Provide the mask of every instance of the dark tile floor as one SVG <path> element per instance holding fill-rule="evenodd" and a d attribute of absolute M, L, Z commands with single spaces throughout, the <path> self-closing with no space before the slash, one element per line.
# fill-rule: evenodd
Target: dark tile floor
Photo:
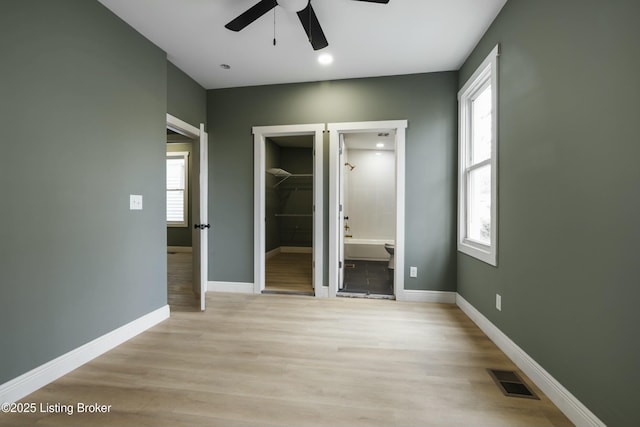
<path fill-rule="evenodd" d="M 341 292 L 389 295 L 393 295 L 393 276 L 394 270 L 388 269 L 388 262 L 382 261 L 373 261 L 345 260 L 344 279 L 344 285 Z"/>

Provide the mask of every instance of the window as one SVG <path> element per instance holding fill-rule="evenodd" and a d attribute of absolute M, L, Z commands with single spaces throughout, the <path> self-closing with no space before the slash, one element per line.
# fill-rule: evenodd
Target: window
<path fill-rule="evenodd" d="M 458 250 L 495 266 L 497 250 L 497 178 L 497 58 L 500 52 L 497 45 L 459 92 L 459 165 L 458 188 L 459 198 L 458 215 Z"/>
<path fill-rule="evenodd" d="M 174 227 L 188 227 L 188 152 L 167 152 L 166 182 L 167 218 L 167 225 Z"/>

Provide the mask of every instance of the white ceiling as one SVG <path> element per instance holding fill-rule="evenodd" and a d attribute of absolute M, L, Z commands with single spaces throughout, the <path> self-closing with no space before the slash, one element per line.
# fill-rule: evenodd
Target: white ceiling
<path fill-rule="evenodd" d="M 458 70 L 507 0 L 390 0 L 387 5 L 349 0 L 313 0 L 312 5 L 330 45 L 318 52 L 313 50 L 296 14 L 275 7 L 277 45 L 273 47 L 274 11 L 269 12 L 240 32 L 229 31 L 224 25 L 255 4 L 259 0 L 98 0 L 167 53 L 168 59 L 207 89 L 391 75 Z M 316 56 L 325 52 L 332 54 L 335 61 L 329 66 L 320 66 Z M 226 71 L 219 66 L 224 62 L 232 68 Z"/>
<path fill-rule="evenodd" d="M 372 132 L 350 133 L 344 134 L 344 142 L 347 150 L 364 150 L 387 151 L 395 151 L 395 130 L 390 130 L 385 132 Z M 378 147 L 377 143 L 382 143 L 384 147 Z"/>

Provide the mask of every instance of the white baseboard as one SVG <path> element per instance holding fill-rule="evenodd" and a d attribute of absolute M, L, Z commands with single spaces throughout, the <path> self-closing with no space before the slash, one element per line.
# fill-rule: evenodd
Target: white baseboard
<path fill-rule="evenodd" d="M 280 253 L 281 253 L 281 248 L 279 247 L 265 253 L 265 260 L 267 260 L 276 256 Z"/>
<path fill-rule="evenodd" d="M 604 423 L 533 359 L 481 313 L 461 296 L 457 293 L 456 303 L 465 314 L 501 349 L 548 397 L 576 426 L 606 427 Z"/>
<path fill-rule="evenodd" d="M 398 292 L 395 299 L 399 301 L 422 302 L 456 304 L 456 293 L 449 291 L 440 291 L 418 290 L 403 290 Z"/>
<path fill-rule="evenodd" d="M 298 247 L 282 246 L 279 248 L 281 253 L 313 253 L 313 248 L 311 247 Z"/>
<path fill-rule="evenodd" d="M 93 340 L 34 369 L 12 380 L 0 385 L 0 403 L 17 401 L 101 355 L 168 318 L 170 314 L 169 306 L 166 305 Z"/>
<path fill-rule="evenodd" d="M 254 283 L 232 282 L 209 281 L 207 285 L 207 292 L 216 292 L 239 293 L 243 293 L 254 294 Z"/>
<path fill-rule="evenodd" d="M 188 253 L 192 253 L 192 247 L 176 246 L 168 246 L 167 248 L 167 252 L 175 252 Z"/>

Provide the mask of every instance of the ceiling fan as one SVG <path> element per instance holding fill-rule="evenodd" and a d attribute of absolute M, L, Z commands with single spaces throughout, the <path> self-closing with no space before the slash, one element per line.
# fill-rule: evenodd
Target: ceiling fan
<path fill-rule="evenodd" d="M 228 29 L 238 32 L 277 6 L 281 6 L 286 10 L 292 12 L 296 12 L 314 50 L 318 50 L 328 46 L 328 43 L 315 13 L 311 5 L 311 0 L 262 0 L 224 26 Z M 387 4 L 390 0 L 353 0 L 374 3 Z"/>

